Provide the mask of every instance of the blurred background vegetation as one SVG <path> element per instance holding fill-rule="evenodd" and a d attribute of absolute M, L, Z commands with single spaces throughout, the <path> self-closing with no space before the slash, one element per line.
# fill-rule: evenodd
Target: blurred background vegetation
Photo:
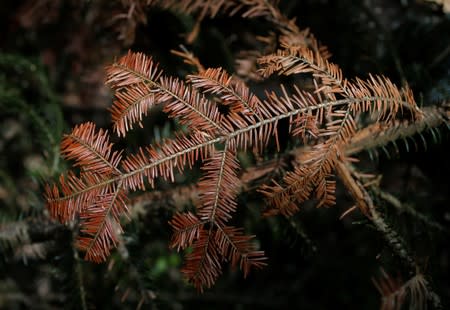
<path fill-rule="evenodd" d="M 109 90 L 104 86 L 104 67 L 130 49 L 152 55 L 169 74 L 183 76 L 190 69 L 169 51 L 183 44 L 199 58 L 205 66 L 221 66 L 233 73 L 237 53 L 256 46 L 255 35 L 266 35 L 271 27 L 263 20 L 221 16 L 203 20 L 195 40 L 191 43 L 188 37 L 196 23 L 196 17 L 157 8 L 146 9 L 133 15 L 128 14 L 133 1 L 103 0 L 93 1 L 67 0 L 5 1 L 0 6 L 0 208 L 0 309 L 7 309 L 216 309 L 378 309 L 381 296 L 370 279 L 380 277 L 380 267 L 397 279 L 409 280 L 400 264 L 375 229 L 361 217 L 353 215 L 339 221 L 339 215 L 353 203 L 339 187 L 337 207 L 329 209 L 316 209 L 307 205 L 293 218 L 261 218 L 261 203 L 256 194 L 240 198 L 243 209 L 239 222 L 258 237 L 261 246 L 269 258 L 269 266 L 243 280 L 240 271 L 227 270 L 212 289 L 200 294 L 186 284 L 179 272 L 182 257 L 167 247 L 170 231 L 167 222 L 176 209 L 176 202 L 168 205 L 137 198 L 134 202 L 131 221 L 126 225 L 122 243 L 107 264 L 96 265 L 82 261 L 72 246 L 76 227 L 65 227 L 50 220 L 45 209 L 42 193 L 43 184 L 66 170 L 59 156 L 60 137 L 76 123 L 91 121 L 104 128 L 110 128 L 108 109 L 112 100 Z M 398 84 L 407 82 L 413 89 L 418 102 L 423 105 L 438 104 L 450 98 L 450 15 L 446 1 L 378 0 L 306 1 L 280 1 L 280 8 L 302 28 L 308 27 L 333 54 L 332 61 L 340 65 L 347 77 L 366 76 L 370 73 L 384 74 Z M 445 305 L 449 306 L 450 288 L 449 280 L 450 162 L 446 146 L 449 142 L 449 132 L 442 128 L 426 135 L 427 149 L 420 142 L 417 151 L 407 152 L 405 146 L 386 155 L 381 151 L 375 159 L 366 161 L 369 167 L 383 175 L 382 188 L 410 207 L 414 212 L 400 211 L 388 205 L 381 205 L 388 219 L 405 240 L 412 253 L 427 266 L 426 274 Z M 148 117 L 145 129 L 138 131 L 126 141 L 117 139 L 117 143 L 130 149 L 167 134 L 169 124 L 159 117 Z"/>

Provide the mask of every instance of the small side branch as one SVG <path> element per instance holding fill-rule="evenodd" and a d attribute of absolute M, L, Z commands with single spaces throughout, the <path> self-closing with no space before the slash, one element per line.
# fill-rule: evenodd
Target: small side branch
<path fill-rule="evenodd" d="M 397 232 L 385 222 L 384 218 L 374 205 L 371 197 L 367 191 L 361 183 L 353 177 L 350 169 L 348 165 L 338 164 L 336 169 L 339 176 L 344 179 L 344 184 L 351 193 L 357 193 L 357 203 L 362 203 L 367 212 L 366 216 L 374 224 L 376 228 L 382 235 L 394 252 L 408 268 L 412 277 L 417 271 L 417 266 L 412 256 L 409 252 L 404 242 Z M 424 281 L 428 293 L 427 297 L 432 303 L 436 309 L 441 309 L 442 307 L 439 296 L 434 292 L 429 282 L 425 278 Z"/>

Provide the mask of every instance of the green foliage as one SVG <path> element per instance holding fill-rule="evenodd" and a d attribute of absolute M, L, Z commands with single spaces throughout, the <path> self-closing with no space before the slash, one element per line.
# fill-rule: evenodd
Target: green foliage
<path fill-rule="evenodd" d="M 26 293 L 32 286 L 24 286 L 20 279 L 14 279 L 10 266 L 26 266 L 37 264 L 47 258 L 52 249 L 57 243 L 57 238 L 52 234 L 62 228 L 48 221 L 40 192 L 42 181 L 60 172 L 63 168 L 59 155 L 59 141 L 64 125 L 63 118 L 59 102 L 43 65 L 39 61 L 19 55 L 0 52 L 0 108 L 2 112 L 0 120 L 0 272 L 8 278 L 10 282 L 4 282 L 10 289 L 1 293 L 0 307 L 8 308 L 16 303 L 31 308 L 32 300 L 38 295 Z M 51 273 L 48 265 L 42 265 L 42 275 Z"/>
<path fill-rule="evenodd" d="M 42 213 L 43 204 L 38 193 L 41 181 L 58 173 L 62 168 L 59 158 L 59 141 L 63 128 L 63 117 L 58 101 L 44 68 L 38 61 L 29 59 L 20 55 L 0 53 L 0 107 L 2 111 L 0 129 L 0 148 L 1 152 L 0 169 L 1 189 L 5 191 L 0 199 L 4 199 L 5 206 L 2 210 L 3 217 L 7 214 L 19 216 L 23 212 L 28 213 L 34 209 L 38 214 Z"/>

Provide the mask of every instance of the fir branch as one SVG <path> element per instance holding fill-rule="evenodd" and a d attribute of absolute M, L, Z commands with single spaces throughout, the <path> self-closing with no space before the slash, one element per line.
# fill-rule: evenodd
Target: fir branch
<path fill-rule="evenodd" d="M 57 183 L 46 187 L 47 203 L 51 216 L 64 223 L 79 219 L 78 247 L 85 252 L 85 258 L 97 262 L 105 261 L 117 243 L 121 229 L 121 218 L 129 214 L 129 192 L 154 188 L 158 178 L 174 184 L 177 174 L 198 164 L 202 174 L 195 190 L 199 198 L 194 200 L 195 212 L 176 213 L 169 223 L 173 230 L 170 246 L 178 250 L 191 249 L 182 269 L 189 281 L 199 290 L 212 286 L 222 272 L 222 264 L 229 261 L 232 266 L 239 266 L 246 276 L 251 269 L 265 266 L 264 253 L 256 248 L 252 237 L 230 223 L 238 207 L 238 196 L 244 189 L 237 152 L 252 150 L 256 158 L 263 158 L 268 142 L 273 140 L 280 151 L 279 122 L 286 122 L 289 128 L 283 142 L 303 141 L 305 145 L 292 152 L 297 152 L 292 170 L 281 174 L 281 178 L 259 188 L 274 209 L 268 212 L 291 216 L 300 210 L 301 203 L 309 199 L 316 199 L 319 207 L 335 205 L 335 177 L 340 178 L 362 213 L 370 219 L 407 266 L 412 269 L 415 263 L 399 236 L 384 220 L 373 204 L 372 197 L 350 169 L 351 155 L 448 123 L 447 112 L 439 108 L 419 108 L 408 86 L 399 88 L 386 77 L 369 75 L 367 79 L 347 79 L 339 67 L 328 60 L 329 55 L 307 30 L 300 31 L 293 21 L 286 18 L 270 1 L 251 0 L 247 1 L 193 1 L 169 2 L 155 1 L 146 4 L 175 8 L 187 12 L 197 12 L 201 18 L 214 15 L 221 11 L 231 15 L 239 13 L 246 17 L 263 17 L 273 22 L 281 34 L 279 40 L 282 50 L 259 57 L 262 79 L 272 75 L 311 74 L 315 87 L 313 92 L 300 89 L 296 84 L 291 87 L 281 86 L 279 94 L 267 89 L 263 98 L 254 94 L 246 83 L 220 68 L 204 68 L 199 60 L 186 52 L 179 54 L 198 69 L 198 73 L 187 76 L 186 81 L 163 74 L 151 57 L 131 51 L 107 68 L 107 83 L 114 92 L 114 102 L 111 109 L 114 133 L 124 137 L 157 105 L 162 105 L 164 113 L 186 127 L 185 131 L 123 156 L 110 141 L 108 132 L 87 123 L 75 127 L 61 142 L 61 152 L 66 159 L 73 160 L 78 171 L 62 175 Z M 367 116 L 368 123 L 361 123 L 362 115 Z M 267 169 L 257 175 L 264 175 L 274 169 Z"/>

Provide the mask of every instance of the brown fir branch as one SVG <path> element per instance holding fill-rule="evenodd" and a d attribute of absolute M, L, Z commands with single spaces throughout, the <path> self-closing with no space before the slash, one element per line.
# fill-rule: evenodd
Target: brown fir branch
<path fill-rule="evenodd" d="M 199 182 L 196 213 L 176 214 L 170 223 L 174 231 L 171 246 L 179 250 L 192 247 L 183 270 L 188 278 L 199 290 L 212 285 L 220 274 L 222 262 L 229 261 L 233 266 L 239 264 L 245 275 L 252 269 L 264 266 L 263 252 L 257 250 L 251 241 L 253 237 L 244 235 L 240 229 L 227 225 L 237 207 L 237 197 L 241 190 L 237 152 L 251 148 L 257 156 L 261 155 L 270 139 L 274 139 L 279 149 L 278 124 L 285 119 L 289 124 L 289 134 L 304 141 L 306 145 L 302 152 L 301 161 L 295 162 L 293 171 L 286 173 L 282 182 L 273 182 L 271 186 L 265 185 L 261 190 L 282 214 L 289 216 L 298 211 L 300 202 L 316 197 L 319 205 L 333 205 L 335 201 L 335 174 L 341 178 L 363 212 L 370 217 L 392 243 L 393 238 L 373 207 L 369 196 L 348 169 L 349 154 L 419 132 L 447 121 L 440 111 L 422 110 L 418 108 L 408 87 L 398 88 L 384 76 L 370 76 L 365 80 L 357 78 L 351 81 L 345 78 L 338 66 L 328 61 L 326 54 L 312 37 L 309 42 L 300 42 L 310 34 L 297 29 L 294 22 L 287 20 L 271 3 L 254 0 L 245 2 L 228 2 L 229 15 L 240 12 L 249 17 L 262 16 L 275 21 L 282 28 L 284 48 L 276 53 L 262 57 L 260 61 L 264 75 L 309 73 L 313 75 L 316 88 L 314 93 L 303 91 L 294 85 L 292 92 L 281 86 L 281 95 L 267 91 L 265 100 L 255 96 L 244 82 L 230 75 L 222 69 L 206 69 L 191 55 L 181 54 L 199 69 L 199 74 L 187 76 L 188 83 L 173 77 L 165 76 L 152 59 L 142 54 L 130 52 L 107 68 L 107 82 L 116 94 L 112 110 L 114 131 L 120 136 L 125 136 L 156 105 L 162 105 L 165 113 L 187 127 L 187 132 L 148 146 L 122 158 L 121 152 L 114 151 L 107 132 L 87 123 L 76 127 L 63 139 L 62 152 L 67 159 L 73 160 L 81 172 L 77 175 L 72 172 L 60 178 L 59 185 L 47 186 L 46 194 L 51 215 L 62 222 L 80 219 L 80 233 L 77 245 L 86 252 L 86 258 L 97 262 L 105 260 L 117 242 L 117 235 L 121 232 L 120 217 L 128 214 L 127 192 L 153 187 L 157 177 L 174 183 L 175 174 L 200 162 L 203 174 Z M 217 8 L 225 9 L 224 2 L 211 2 L 183 1 L 178 4 L 182 10 L 201 10 L 201 16 L 215 13 Z M 362 113 L 369 114 L 374 124 L 368 136 L 359 128 L 356 121 Z M 398 118 L 404 119 L 405 126 L 399 126 Z M 375 139 L 368 140 L 369 135 L 376 135 Z M 252 5 L 251 9 L 246 11 L 245 5 Z M 409 111 L 402 115 L 405 106 Z"/>
<path fill-rule="evenodd" d="M 207 103 L 205 98 L 176 78 L 162 76 L 162 72 L 158 72 L 157 67 L 151 59 L 143 54 L 130 52 L 107 69 L 107 84 L 115 90 L 117 95 L 112 110 L 115 131 L 120 135 L 125 135 L 135 122 L 140 122 L 147 110 L 156 104 L 165 103 L 165 110 L 169 116 L 178 118 L 180 122 L 193 128 L 195 123 L 195 129 L 210 132 L 218 131 L 223 132 L 227 131 L 221 125 L 220 115 L 215 105 Z"/>
<path fill-rule="evenodd" d="M 426 300 L 429 293 L 427 287 L 427 282 L 423 274 L 418 273 L 408 280 L 409 281 L 404 282 L 399 278 L 396 279 L 388 274 L 382 269 L 381 271 L 382 275 L 377 279 L 372 279 L 372 281 L 379 292 L 381 296 L 381 304 L 380 309 L 385 310 L 391 310 L 402 309 L 405 304 L 409 304 L 409 309 L 417 309 L 419 310 L 428 308 Z"/>
<path fill-rule="evenodd" d="M 237 117 L 236 113 L 241 113 L 249 117 L 250 123 L 254 123 L 256 118 L 260 122 L 265 115 L 261 114 L 265 111 L 260 111 L 261 103 L 258 97 L 251 93 L 249 89 L 244 83 L 229 75 L 221 68 L 216 69 L 208 69 L 196 75 L 188 75 L 188 80 L 195 88 L 200 89 L 204 92 L 214 94 L 219 96 L 223 105 L 230 106 L 230 112 L 233 113 L 232 117 Z"/>
<path fill-rule="evenodd" d="M 421 134 L 429 129 L 437 128 L 448 123 L 448 119 L 446 119 L 445 110 L 441 108 L 433 107 L 425 107 L 421 109 L 423 117 L 413 121 L 403 120 L 388 124 L 377 122 L 359 130 L 351 139 L 346 147 L 345 153 L 349 156 L 356 154 L 364 150 L 369 150 L 384 146 L 394 141 L 415 137 L 413 135 Z"/>

